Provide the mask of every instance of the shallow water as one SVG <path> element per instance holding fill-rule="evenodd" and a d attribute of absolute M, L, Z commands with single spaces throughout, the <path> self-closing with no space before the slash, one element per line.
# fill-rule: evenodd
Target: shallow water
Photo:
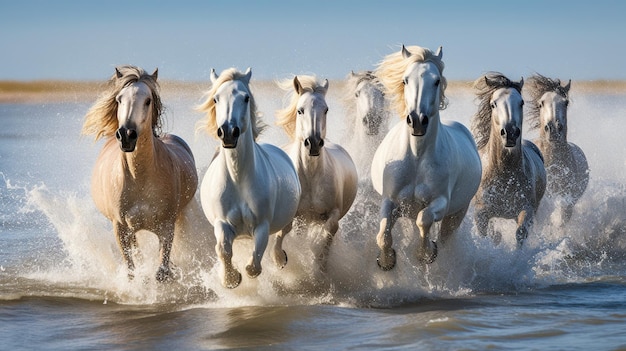
<path fill-rule="evenodd" d="M 94 208 L 89 191 L 90 173 L 102 143 L 79 135 L 83 116 L 91 103 L 0 104 L 0 326 L 0 345 L 5 349 L 182 349 L 259 348 L 270 349 L 598 349 L 609 350 L 626 349 L 626 236 L 625 143 L 620 135 L 626 110 L 626 95 L 576 94 L 574 83 L 570 116 L 569 139 L 582 147 L 589 160 L 592 181 L 576 208 L 573 219 L 564 229 L 551 225 L 551 199 L 544 200 L 526 246 L 516 251 L 512 223 L 499 221 L 502 243 L 476 235 L 471 210 L 455 237 L 441 247 L 436 262 L 426 267 L 417 262 L 412 220 L 400 220 L 393 233 L 398 259 L 397 268 L 385 273 L 376 266 L 376 238 L 379 198 L 368 185 L 368 174 L 361 174 L 361 189 L 353 208 L 344 219 L 330 253 L 328 273 L 322 275 L 312 262 L 320 243 L 315 239 L 319 229 L 313 226 L 301 237 L 287 236 L 284 246 L 290 261 L 282 271 L 267 256 L 263 261 L 263 273 L 254 280 L 244 276 L 241 286 L 231 291 L 221 286 L 214 251 L 214 237 L 197 201 L 188 209 L 186 225 L 177 235 L 172 259 L 180 279 L 170 284 L 157 284 L 153 277 L 157 266 L 157 241 L 149 232 L 139 236 L 142 258 L 133 281 L 128 281 L 109 222 Z M 195 122 L 202 117 L 192 110 L 201 97 L 173 94 L 162 96 L 167 109 L 165 129 L 182 137 L 191 145 L 201 176 L 218 143 L 195 131 Z M 350 145 L 351 128 L 342 118 L 344 107 L 330 85 L 329 139 L 347 146 L 356 159 L 365 160 L 377 145 Z M 280 145 L 288 140 L 273 124 L 272 113 L 282 105 L 282 94 L 266 87 L 255 92 L 266 122 L 272 126 L 260 139 Z M 441 116 L 467 123 L 475 108 L 472 95 L 465 91 L 450 92 L 450 105 Z M 251 241 L 242 239 L 235 244 L 235 264 L 242 269 L 251 250 Z"/>

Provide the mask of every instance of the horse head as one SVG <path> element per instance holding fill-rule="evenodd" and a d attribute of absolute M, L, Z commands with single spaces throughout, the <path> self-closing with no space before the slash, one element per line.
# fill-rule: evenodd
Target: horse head
<path fill-rule="evenodd" d="M 155 93 L 141 75 L 138 79 L 132 80 L 123 86 L 115 98 L 117 105 L 117 110 L 118 128 L 115 135 L 120 145 L 121 150 L 125 152 L 134 152 L 137 141 L 140 135 L 147 131 L 153 133 L 155 111 L 157 110 L 156 104 L 161 104 L 157 101 L 158 95 L 155 99 Z M 124 74 L 116 67 L 116 76 L 118 80 L 125 79 Z M 158 70 L 155 70 L 151 77 L 153 82 L 157 82 Z"/>
<path fill-rule="evenodd" d="M 566 141 L 567 133 L 567 111 L 569 103 L 568 93 L 571 86 L 571 79 L 566 86 L 561 86 L 559 81 L 557 80 L 558 87 L 554 90 L 545 92 L 536 103 L 539 110 L 539 121 L 541 129 L 541 133 L 545 135 L 550 141 Z"/>
<path fill-rule="evenodd" d="M 326 119 L 328 111 L 328 106 L 325 99 L 325 96 L 329 86 L 329 82 L 325 79 L 322 84 L 311 88 L 304 88 L 296 75 L 293 81 L 295 92 L 299 95 L 296 107 L 296 139 L 301 140 L 309 151 L 309 156 L 319 156 L 321 149 L 324 145 L 324 139 L 326 135 Z"/>
<path fill-rule="evenodd" d="M 356 119 L 357 123 L 362 123 L 367 135 L 378 135 L 383 120 L 385 104 L 385 97 L 381 86 L 376 83 L 376 79 L 371 72 L 359 73 L 351 72 L 351 78 L 359 80 L 354 90 L 354 96 L 356 99 Z"/>
<path fill-rule="evenodd" d="M 441 90 L 442 74 L 434 61 L 428 60 L 414 62 L 408 65 L 403 75 L 404 95 L 406 107 L 406 122 L 411 130 L 412 136 L 423 136 L 427 133 L 429 124 L 433 118 L 438 118 L 441 104 Z M 403 45 L 402 50 L 402 55 L 405 59 L 409 59 L 412 55 Z M 441 60 L 442 56 L 442 50 L 440 46 L 433 59 Z"/>
<path fill-rule="evenodd" d="M 250 105 L 251 95 L 248 86 L 251 76 L 251 70 L 249 67 L 240 79 L 233 79 L 222 82 L 213 95 L 213 102 L 215 106 L 215 116 L 217 129 L 216 134 L 221 141 L 224 148 L 236 148 L 240 135 L 247 132 L 250 127 Z M 213 69 L 211 72 L 211 81 L 215 84 L 219 84 L 219 78 Z"/>
<path fill-rule="evenodd" d="M 521 89 L 523 85 L 523 77 L 519 83 L 509 86 L 498 87 L 491 96 L 489 104 L 491 109 L 492 133 L 497 133 L 501 139 L 506 149 L 516 148 L 517 149 L 521 148 L 522 140 L 521 136 L 522 132 L 523 114 L 523 109 L 524 101 L 521 95 Z M 494 87 L 499 86 L 500 82 L 491 79 L 485 75 L 485 82 L 487 86 Z"/>

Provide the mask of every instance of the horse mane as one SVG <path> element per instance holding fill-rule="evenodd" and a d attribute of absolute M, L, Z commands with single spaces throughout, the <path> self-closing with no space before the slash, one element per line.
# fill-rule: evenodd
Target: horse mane
<path fill-rule="evenodd" d="M 238 71 L 234 68 L 230 68 L 223 71 L 212 85 L 206 94 L 206 100 L 195 109 L 198 111 L 206 114 L 206 118 L 198 122 L 197 129 L 206 131 L 210 135 L 217 139 L 218 138 L 217 131 L 218 127 L 217 124 L 214 97 L 219 87 L 226 82 L 231 81 L 239 81 L 243 83 L 249 92 L 249 104 L 252 132 L 255 141 L 265 128 L 266 124 L 261 119 L 261 113 L 257 111 L 256 103 L 250 87 L 244 78 L 246 74 Z"/>
<path fill-rule="evenodd" d="M 284 129 L 291 141 L 295 139 L 295 134 L 297 111 L 297 104 L 300 95 L 297 94 L 294 87 L 294 79 L 286 79 L 276 83 L 280 88 L 286 92 L 285 98 L 289 99 L 288 106 L 280 110 L 276 111 L 276 124 Z M 298 75 L 297 77 L 302 89 L 302 92 L 320 93 L 325 94 L 326 90 L 323 82 L 319 81 L 317 77 L 312 75 Z"/>
<path fill-rule="evenodd" d="M 496 90 L 503 88 L 515 88 L 521 95 L 522 86 L 523 82 L 516 82 L 512 81 L 502 74 L 498 72 L 489 72 L 474 81 L 473 88 L 477 90 L 476 94 L 479 101 L 479 106 L 477 111 L 473 118 L 471 128 L 479 150 L 486 146 L 489 140 L 491 128 L 491 107 L 490 105 L 491 97 Z"/>
<path fill-rule="evenodd" d="M 409 46 L 405 48 L 411 53 L 411 56 L 405 59 L 400 50 L 386 56 L 378 65 L 374 73 L 385 88 L 385 95 L 391 96 L 391 106 L 397 111 L 400 116 L 406 115 L 406 105 L 404 95 L 404 91 L 403 76 L 406 69 L 410 64 L 417 62 L 433 62 L 438 69 L 441 75 L 440 92 L 440 104 L 439 109 L 442 110 L 446 108 L 448 103 L 445 93 L 447 85 L 447 80 L 443 75 L 444 63 L 438 56 L 429 49 L 417 46 Z"/>
<path fill-rule="evenodd" d="M 569 96 L 569 92 L 561 85 L 561 81 L 558 79 L 552 79 L 537 73 L 528 79 L 524 86 L 524 90 L 527 94 L 529 99 L 529 105 L 527 109 L 527 113 L 530 124 L 530 129 L 533 130 L 540 128 L 540 118 L 539 120 L 540 110 L 539 101 L 546 92 L 553 92 L 568 100 Z"/>
<path fill-rule="evenodd" d="M 159 85 L 157 81 L 156 75 L 150 75 L 141 68 L 130 65 L 124 65 L 116 68 L 116 71 L 111 78 L 107 81 L 105 89 L 100 95 L 94 104 L 86 114 L 81 133 L 84 135 L 91 135 L 95 134 L 96 141 L 103 137 L 107 138 L 113 136 L 118 128 L 117 112 L 118 108 L 118 104 L 116 98 L 119 92 L 125 87 L 137 82 L 143 82 L 148 86 L 152 94 L 153 107 L 152 112 L 152 126 L 153 134 L 158 137 L 161 133 L 162 121 L 162 113 L 164 109 L 159 94 Z"/>

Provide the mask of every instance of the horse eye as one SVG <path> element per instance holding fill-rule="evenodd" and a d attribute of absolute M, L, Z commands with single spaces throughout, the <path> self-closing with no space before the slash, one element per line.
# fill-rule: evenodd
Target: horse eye
<path fill-rule="evenodd" d="M 543 101 L 540 101 L 538 105 L 539 105 L 540 108 L 543 108 L 544 104 Z"/>
<path fill-rule="evenodd" d="M 145 106 L 149 106 L 151 103 L 151 99 L 147 99 L 145 103 Z"/>
<path fill-rule="evenodd" d="M 568 107 L 569 105 L 569 100 L 565 100 L 565 106 Z"/>
<path fill-rule="evenodd" d="M 297 110 L 297 113 L 301 115 L 302 114 L 304 113 L 304 109 L 302 108 L 301 108 Z"/>
<path fill-rule="evenodd" d="M 524 106 L 525 102 L 523 100 L 520 102 L 520 106 Z"/>
<path fill-rule="evenodd" d="M 118 104 L 121 103 L 121 95 L 120 95 L 118 96 L 117 96 L 115 100 L 116 100 Z"/>
<path fill-rule="evenodd" d="M 435 83 L 435 85 L 436 87 L 440 85 L 440 79 L 437 79 Z"/>
<path fill-rule="evenodd" d="M 327 114 L 329 110 L 327 107 L 325 110 L 325 114 Z"/>
<path fill-rule="evenodd" d="M 358 98 L 360 94 L 360 92 L 358 91 L 356 92 L 355 93 L 355 97 Z"/>
<path fill-rule="evenodd" d="M 408 83 L 408 78 L 405 77 L 403 80 L 403 85 L 407 85 Z"/>
<path fill-rule="evenodd" d="M 248 103 L 250 99 L 250 96 L 248 95 L 246 95 L 244 99 L 245 103 Z"/>
<path fill-rule="evenodd" d="M 215 96 L 213 100 L 214 104 L 217 104 L 218 102 L 218 98 L 216 97 Z"/>
<path fill-rule="evenodd" d="M 491 108 L 494 109 L 496 108 L 496 103 L 494 102 L 493 101 L 490 105 Z"/>

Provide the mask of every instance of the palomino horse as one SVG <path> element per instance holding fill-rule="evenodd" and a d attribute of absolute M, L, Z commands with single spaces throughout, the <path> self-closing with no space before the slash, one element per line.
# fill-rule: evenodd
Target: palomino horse
<path fill-rule="evenodd" d="M 377 236 L 377 243 L 381 250 L 378 259 L 379 266 L 385 271 L 395 267 L 396 255 L 392 245 L 391 229 L 400 216 L 414 217 L 422 240 L 417 257 L 423 262 L 432 264 L 437 254 L 437 244 L 429 239 L 429 232 L 434 222 L 441 221 L 439 240 L 445 241 L 460 225 L 480 182 L 481 164 L 474 140 L 469 130 L 460 123 L 440 121 L 439 110 L 446 107 L 445 89 L 447 79 L 442 75 L 443 67 L 441 47 L 436 54 L 422 47 L 414 46 L 407 48 L 403 46 L 400 52 L 388 55 L 379 65 L 376 74 L 385 86 L 386 94 L 393 97 L 395 108 L 402 118 L 406 118 L 406 123 L 398 123 L 390 130 L 375 153 L 371 169 L 371 177 L 375 190 L 382 195 L 380 230 Z"/>
<path fill-rule="evenodd" d="M 589 179 L 589 170 L 587 160 L 582 150 L 575 144 L 567 141 L 567 111 L 569 103 L 569 92 L 571 85 L 571 79 L 565 86 L 561 86 L 560 80 L 554 80 L 537 74 L 529 78 L 523 89 L 531 96 L 528 116 L 532 122 L 531 129 L 539 129 L 539 137 L 536 142 L 544 157 L 547 176 L 547 184 L 546 195 L 555 199 L 559 210 L 559 218 L 554 219 L 564 225 L 571 218 L 574 206 L 586 189 Z"/>
<path fill-rule="evenodd" d="M 106 138 L 106 142 L 99 156 L 93 173 L 91 190 L 96 206 L 113 224 L 114 231 L 129 270 L 129 278 L 133 276 L 134 265 L 132 254 L 137 245 L 135 233 L 140 230 L 147 230 L 157 235 L 160 243 L 161 264 L 156 275 L 158 282 L 172 278 L 169 258 L 177 219 L 182 215 L 183 208 L 193 199 L 198 183 L 194 159 L 191 150 L 183 140 L 171 134 L 159 135 L 162 106 L 158 91 L 157 71 L 150 75 L 140 68 L 132 66 L 117 67 L 106 89 L 86 115 L 82 133 L 88 135 L 95 134 L 95 139 Z"/>
<path fill-rule="evenodd" d="M 522 139 L 523 101 L 521 94 L 523 79 L 519 82 L 513 82 L 500 73 L 491 72 L 473 82 L 479 99 L 479 108 L 472 120 L 472 127 L 483 163 L 483 173 L 480 187 L 475 197 L 475 221 L 480 235 L 487 236 L 490 218 L 497 217 L 508 219 L 517 219 L 516 240 L 520 248 L 527 237 L 537 209 L 546 187 L 546 174 L 540 150 L 530 141 Z"/>
<path fill-rule="evenodd" d="M 216 252 L 223 265 L 222 284 L 228 288 L 235 288 L 241 283 L 241 275 L 232 263 L 232 244 L 238 235 L 251 235 L 254 240 L 254 251 L 245 272 L 252 278 L 257 277 L 262 271 L 261 260 L 267 246 L 269 234 L 278 232 L 290 224 L 296 212 L 300 198 L 301 190 L 296 170 L 287 154 L 277 147 L 269 144 L 259 144 L 256 140 L 264 126 L 257 113 L 255 102 L 249 84 L 251 73 L 249 68 L 244 74 L 232 68 L 225 71 L 218 77 L 212 69 L 211 76 L 212 86 L 208 93 L 207 100 L 198 108 L 207 115 L 204 126 L 210 135 L 221 140 L 221 147 L 210 164 L 201 186 L 201 203 L 206 216 L 213 226 L 216 239 Z M 282 249 L 282 240 L 277 240 L 273 254 L 275 262 L 282 268 L 287 262 L 286 254 Z"/>
<path fill-rule="evenodd" d="M 277 112 L 277 124 L 282 126 L 291 139 L 291 143 L 284 147 L 298 172 L 302 193 L 296 216 L 306 221 L 322 221 L 326 243 L 317 258 L 321 271 L 326 271 L 326 263 L 330 246 L 339 226 L 339 221 L 349 210 L 356 196 L 358 177 L 355 164 L 344 148 L 327 140 L 326 133 L 328 107 L 325 97 L 328 87 L 328 79 L 321 83 L 313 76 L 297 76 L 292 80 L 283 81 L 280 85 L 291 93 L 291 102 L 286 108 Z M 277 237 L 279 241 L 292 228 L 288 227 Z"/>

